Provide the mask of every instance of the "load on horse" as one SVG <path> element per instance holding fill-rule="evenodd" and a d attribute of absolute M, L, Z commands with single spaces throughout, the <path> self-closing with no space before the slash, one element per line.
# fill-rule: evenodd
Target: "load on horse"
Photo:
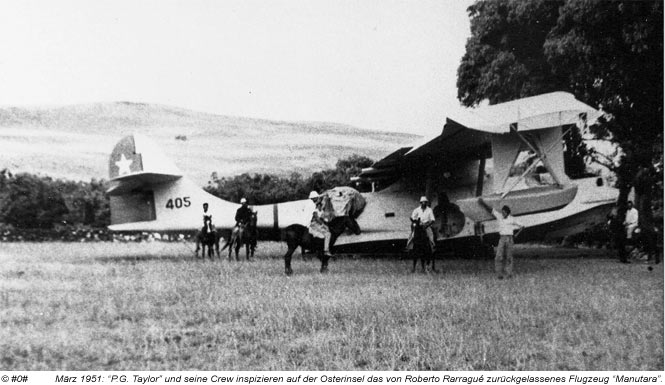
<path fill-rule="evenodd" d="M 298 224 L 290 225 L 284 230 L 283 237 L 287 244 L 288 249 L 284 257 L 285 263 L 285 274 L 292 275 L 291 258 L 295 250 L 300 247 L 303 254 L 309 251 L 314 251 L 321 260 L 321 273 L 326 272 L 330 256 L 329 249 L 333 246 L 335 241 L 347 228 L 355 234 L 361 234 L 356 219 L 362 212 L 366 204 L 365 198 L 356 190 L 350 187 L 336 187 L 319 194 L 313 191 L 309 197 L 314 204 L 311 221 L 309 227 Z M 326 248 L 327 238 L 329 238 L 329 244 Z"/>

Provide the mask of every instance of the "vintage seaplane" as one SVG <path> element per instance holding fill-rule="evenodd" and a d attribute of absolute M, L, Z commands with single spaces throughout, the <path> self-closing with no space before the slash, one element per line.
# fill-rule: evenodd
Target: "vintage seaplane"
<path fill-rule="evenodd" d="M 410 215 L 422 195 L 428 196 L 436 216 L 437 243 L 493 238 L 498 232 L 497 222 L 478 202 L 479 197 L 496 208 L 508 205 L 526 228 L 516 241 L 562 238 L 603 222 L 617 199 L 618 191 L 598 177 L 572 180 L 564 173 L 563 136 L 571 127 L 588 125 L 602 114 L 565 92 L 556 92 L 468 110 L 462 115 L 447 118 L 441 134 L 415 145 L 401 148 L 363 170 L 355 181 L 372 185 L 372 192 L 362 194 L 367 203 L 357 219 L 361 234 L 341 234 L 335 246 L 346 248 L 353 246 L 368 250 L 386 244 L 402 248 L 410 233 Z M 235 225 L 234 214 L 239 205 L 210 195 L 185 176 L 168 158 L 145 137 L 136 135 L 120 139 L 108 160 L 112 187 L 107 191 L 110 196 L 112 231 L 179 232 L 192 231 L 202 227 L 202 203 L 209 203 L 217 228 L 228 229 Z M 313 206 L 308 199 L 283 203 L 252 206 L 257 213 L 257 227 L 278 239 L 280 230 L 292 224 L 308 225 Z"/>

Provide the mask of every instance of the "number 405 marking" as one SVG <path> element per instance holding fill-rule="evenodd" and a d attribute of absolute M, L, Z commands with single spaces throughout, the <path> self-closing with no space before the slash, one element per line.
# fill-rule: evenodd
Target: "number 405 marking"
<path fill-rule="evenodd" d="M 168 199 L 167 203 L 166 204 L 166 208 L 170 209 L 174 209 L 174 208 L 178 209 L 183 207 L 187 207 L 191 206 L 190 197 L 181 197 L 183 198 L 177 197 L 179 198 L 174 198 Z"/>

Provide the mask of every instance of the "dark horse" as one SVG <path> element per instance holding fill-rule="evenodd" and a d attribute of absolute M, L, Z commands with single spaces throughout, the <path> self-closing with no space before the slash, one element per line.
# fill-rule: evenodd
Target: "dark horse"
<path fill-rule="evenodd" d="M 257 243 L 257 213 L 253 211 L 248 224 L 239 224 L 238 230 L 233 232 L 229 241 L 223 248 L 223 250 L 229 247 L 229 260 L 232 260 L 232 252 L 235 248 L 236 260 L 237 262 L 239 259 L 239 251 L 242 245 L 245 245 L 246 251 L 246 259 L 250 260 L 254 255 Z"/>
<path fill-rule="evenodd" d="M 284 257 L 285 265 L 285 273 L 290 276 L 293 272 L 291 265 L 291 259 L 292 255 L 298 247 L 301 247 L 301 252 L 304 254 L 307 250 L 316 252 L 317 256 L 321 261 L 321 273 L 328 272 L 328 263 L 329 257 L 323 253 L 324 240 L 322 239 L 313 237 L 309 232 L 308 227 L 299 224 L 295 224 L 287 227 L 284 231 L 284 240 L 286 241 L 288 249 Z M 328 223 L 328 227 L 331 233 L 330 247 L 332 248 L 336 240 L 344 231 L 347 227 L 352 230 L 355 234 L 360 234 L 360 230 L 357 222 L 348 216 L 334 218 Z"/>
<path fill-rule="evenodd" d="M 626 241 L 629 247 L 631 255 L 644 255 L 648 260 L 657 264 L 660 263 L 660 257 L 657 244 L 658 242 L 658 231 L 655 227 L 649 231 L 648 227 L 638 227 L 633 231 L 632 238 Z"/>
<path fill-rule="evenodd" d="M 426 228 L 422 226 L 419 219 L 411 219 L 411 226 L 413 233 L 413 248 L 410 252 L 413 262 L 412 273 L 415 272 L 418 260 L 420 258 L 421 264 L 422 272 L 426 272 L 431 271 L 436 273 L 437 271 L 435 267 L 435 261 L 432 249 L 426 232 Z"/>
<path fill-rule="evenodd" d="M 198 234 L 196 239 L 197 243 L 195 252 L 198 258 L 198 252 L 201 247 L 201 257 L 205 258 L 206 247 L 207 247 L 208 255 L 211 259 L 214 258 L 215 251 L 220 259 L 220 249 L 219 245 L 220 239 L 220 235 L 208 221 L 206 223 L 199 234 Z"/>

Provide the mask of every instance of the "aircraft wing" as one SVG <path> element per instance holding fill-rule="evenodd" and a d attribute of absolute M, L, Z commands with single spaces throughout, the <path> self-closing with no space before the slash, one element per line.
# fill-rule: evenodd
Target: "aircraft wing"
<path fill-rule="evenodd" d="M 525 132 L 552 129 L 579 123 L 591 124 L 603 113 L 575 99 L 573 95 L 565 92 L 554 92 L 494 105 L 465 110 L 453 116 L 448 117 L 440 135 L 433 137 L 427 137 L 412 145 L 401 148 L 375 163 L 369 168 L 364 169 L 357 179 L 368 181 L 396 178 L 414 171 L 432 166 L 436 167 L 442 164 L 458 163 L 470 160 L 486 159 L 492 157 L 492 144 L 497 138 L 513 132 Z"/>
<path fill-rule="evenodd" d="M 369 168 L 364 169 L 357 179 L 371 181 L 390 179 L 394 179 L 410 171 L 447 160 L 479 159 L 489 157 L 490 147 L 490 135 L 482 132 L 470 130 L 466 127 L 448 118 L 441 134 L 437 136 L 424 138 L 410 146 L 403 147 L 375 163 Z"/>

